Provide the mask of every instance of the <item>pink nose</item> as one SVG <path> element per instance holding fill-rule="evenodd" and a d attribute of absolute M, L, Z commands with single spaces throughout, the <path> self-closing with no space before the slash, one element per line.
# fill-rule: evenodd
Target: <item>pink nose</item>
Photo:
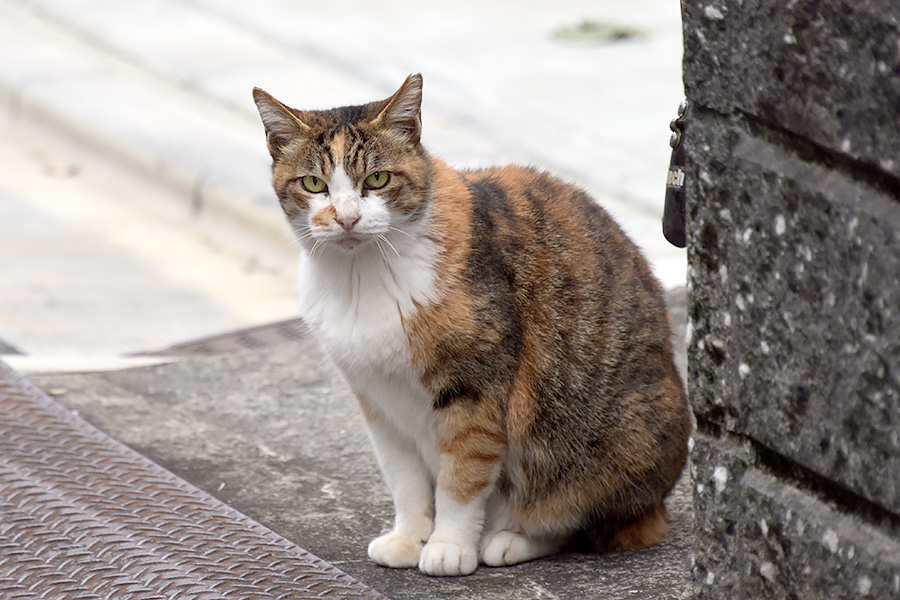
<path fill-rule="evenodd" d="M 361 216 L 357 214 L 340 215 L 340 213 L 336 218 L 337 222 L 347 231 L 352 230 L 355 225 L 360 221 Z"/>

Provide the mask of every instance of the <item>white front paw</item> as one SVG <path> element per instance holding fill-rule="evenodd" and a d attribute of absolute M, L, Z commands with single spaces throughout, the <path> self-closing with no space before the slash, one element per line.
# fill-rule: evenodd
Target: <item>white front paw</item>
<path fill-rule="evenodd" d="M 499 530 L 484 536 L 481 543 L 481 562 L 486 565 L 498 567 L 516 564 L 558 552 L 561 548 L 564 540 L 563 538 L 532 538 L 519 533 L 507 530 Z"/>
<path fill-rule="evenodd" d="M 419 563 L 419 568 L 423 573 L 433 576 L 456 576 L 472 574 L 476 569 L 478 563 L 476 549 L 467 547 L 453 542 L 446 542 L 434 541 L 426 544 L 422 551 Z"/>
<path fill-rule="evenodd" d="M 502 530 L 484 538 L 481 559 L 483 564 L 496 567 L 510 565 L 529 560 L 531 556 L 528 540 L 523 536 L 507 530 Z"/>
<path fill-rule="evenodd" d="M 419 563 L 423 542 L 397 533 L 392 532 L 373 539 L 368 548 L 368 554 L 371 560 L 379 565 L 394 568 L 409 568 L 416 567 Z"/>

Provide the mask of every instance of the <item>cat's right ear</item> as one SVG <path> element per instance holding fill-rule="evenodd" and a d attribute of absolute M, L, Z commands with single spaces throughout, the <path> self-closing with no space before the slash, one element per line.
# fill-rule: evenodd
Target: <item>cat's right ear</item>
<path fill-rule="evenodd" d="M 420 73 L 409 76 L 398 91 L 388 100 L 384 110 L 371 122 L 377 126 L 391 128 L 407 135 L 412 142 L 418 143 L 420 139 L 421 129 L 422 77 Z"/>
<path fill-rule="evenodd" d="M 308 132 L 310 128 L 289 108 L 261 89 L 254 88 L 253 97 L 266 131 L 268 149 L 273 159 L 278 159 L 281 155 L 283 149 L 291 140 Z"/>

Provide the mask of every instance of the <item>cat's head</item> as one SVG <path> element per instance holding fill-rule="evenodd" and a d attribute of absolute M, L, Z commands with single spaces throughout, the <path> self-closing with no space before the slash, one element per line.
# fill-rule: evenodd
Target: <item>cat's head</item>
<path fill-rule="evenodd" d="M 318 111 L 301 111 L 287 107 L 259 88 L 254 89 L 253 96 L 265 127 L 269 151 L 273 159 L 273 187 L 300 243 L 310 251 L 316 244 L 326 244 L 352 251 L 396 230 L 407 232 L 427 215 L 430 196 L 431 178 L 428 157 L 420 143 L 422 83 L 421 75 L 411 75 L 392 97 L 368 104 Z"/>

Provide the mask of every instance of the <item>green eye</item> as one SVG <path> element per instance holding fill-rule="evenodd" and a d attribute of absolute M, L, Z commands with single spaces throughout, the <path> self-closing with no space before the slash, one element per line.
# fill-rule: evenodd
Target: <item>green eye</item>
<path fill-rule="evenodd" d="M 300 178 L 300 181 L 303 188 L 307 191 L 313 193 L 319 193 L 324 192 L 327 188 L 325 181 L 315 176 L 309 175 Z"/>
<path fill-rule="evenodd" d="M 379 172 L 374 172 L 367 176 L 364 182 L 365 186 L 369 189 L 379 189 L 384 187 L 389 182 L 390 178 L 389 172 L 383 171 L 377 171 Z"/>

